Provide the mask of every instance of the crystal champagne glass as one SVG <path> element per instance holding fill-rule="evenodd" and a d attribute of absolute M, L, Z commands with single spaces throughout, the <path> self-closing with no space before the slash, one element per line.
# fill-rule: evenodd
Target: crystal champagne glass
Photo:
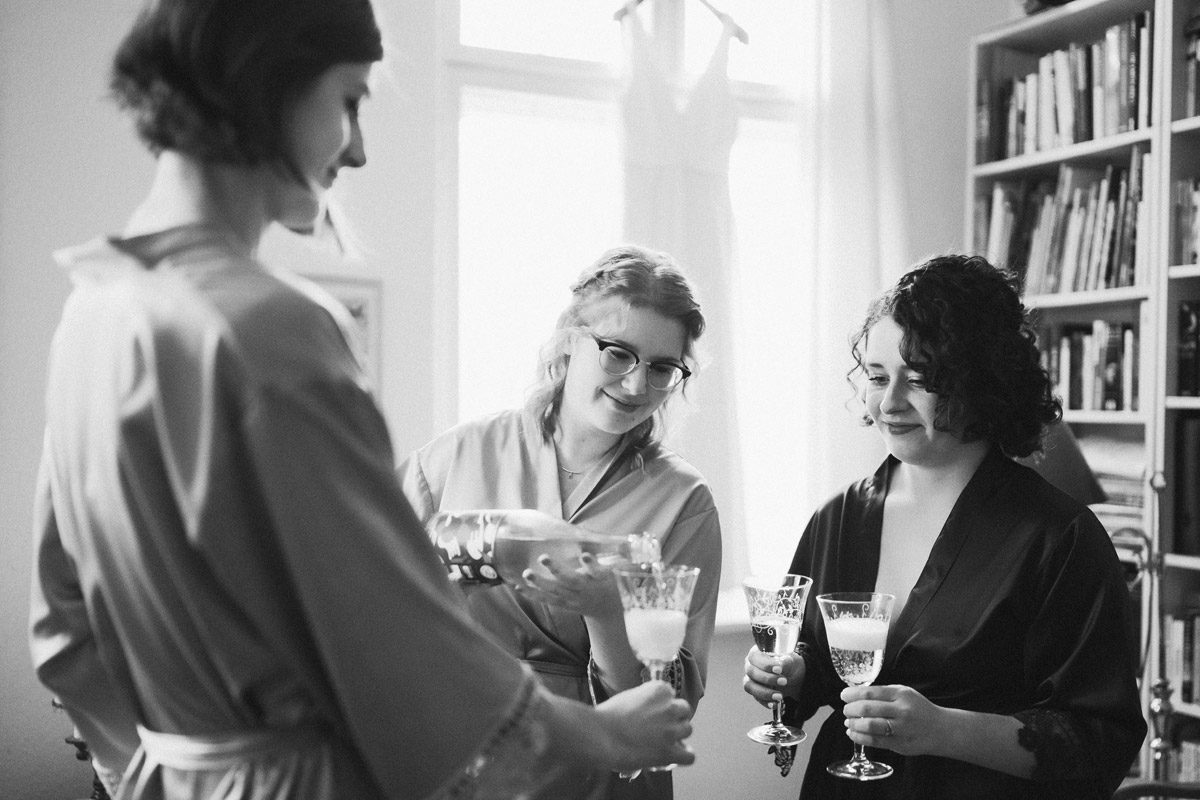
<path fill-rule="evenodd" d="M 852 686 L 870 685 L 880 673 L 894 599 L 893 595 L 881 593 L 850 592 L 818 595 L 816 599 L 825 622 L 826 633 L 834 669 L 844 682 Z M 826 769 L 830 774 L 843 778 L 862 781 L 884 778 L 892 774 L 894 770 L 889 765 L 867 759 L 864 745 L 855 743 L 853 757 L 849 760 L 828 765 Z"/>
<path fill-rule="evenodd" d="M 685 637 L 691 600 L 700 572 L 700 568 L 681 565 L 635 564 L 618 566 L 613 569 L 623 605 L 626 630 L 631 647 L 638 658 L 648 669 L 650 680 L 663 680 L 666 668 L 674 661 Z M 675 764 L 649 767 L 650 771 L 672 770 Z"/>
<path fill-rule="evenodd" d="M 751 576 L 743 580 L 743 587 L 749 608 L 752 631 L 757 648 L 762 652 L 779 658 L 794 652 L 798 642 L 807 598 L 812 582 L 810 578 L 800 575 L 788 574 L 780 577 Z M 782 724 L 782 702 L 772 703 L 772 721 L 754 728 L 746 734 L 753 740 L 767 745 L 788 746 L 804 741 L 806 735 L 802 729 Z"/>

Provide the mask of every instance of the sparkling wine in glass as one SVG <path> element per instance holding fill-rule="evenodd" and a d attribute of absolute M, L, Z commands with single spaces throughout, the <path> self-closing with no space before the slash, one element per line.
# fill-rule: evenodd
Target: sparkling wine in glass
<path fill-rule="evenodd" d="M 852 686 L 870 685 L 880 673 L 894 599 L 893 595 L 880 593 L 851 592 L 818 595 L 816 599 L 825 622 L 825 628 L 834 669 L 844 682 Z M 864 745 L 855 743 L 853 757 L 849 760 L 827 765 L 827 771 L 838 777 L 862 781 L 884 778 L 892 774 L 894 770 L 889 765 L 867 759 Z"/>
<path fill-rule="evenodd" d="M 752 576 L 743 580 L 743 587 L 750 612 L 752 633 L 757 647 L 760 651 L 778 658 L 794 652 L 798 641 L 811 579 L 805 576 L 789 574 L 775 577 Z M 802 729 L 782 724 L 782 703 L 772 703 L 772 721 L 754 728 L 746 734 L 753 740 L 767 745 L 788 746 L 804 741 L 806 735 Z"/>
<path fill-rule="evenodd" d="M 691 600 L 700 571 L 699 567 L 653 564 L 619 565 L 613 569 L 624 609 L 624 620 L 630 645 L 638 659 L 648 668 L 650 680 L 663 680 L 665 670 L 675 659 L 685 637 Z M 675 764 L 649 767 L 650 771 L 672 770 Z"/>

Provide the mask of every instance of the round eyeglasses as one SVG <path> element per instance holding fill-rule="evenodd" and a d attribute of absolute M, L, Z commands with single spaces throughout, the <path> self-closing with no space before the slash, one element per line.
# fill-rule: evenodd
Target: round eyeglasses
<path fill-rule="evenodd" d="M 641 361 L 639 356 L 620 344 L 589 334 L 598 347 L 600 365 L 605 372 L 614 376 L 623 376 L 632 372 Z M 678 363 L 667 361 L 647 362 L 647 383 L 651 388 L 661 391 L 670 390 L 692 374 L 689 369 Z"/>

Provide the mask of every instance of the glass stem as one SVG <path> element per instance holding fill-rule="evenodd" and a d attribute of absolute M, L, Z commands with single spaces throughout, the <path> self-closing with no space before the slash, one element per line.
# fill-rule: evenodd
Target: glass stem
<path fill-rule="evenodd" d="M 865 746 L 856 742 L 854 745 L 854 754 L 851 763 L 857 765 L 869 763 L 865 755 Z"/>
<path fill-rule="evenodd" d="M 661 662 L 651 662 L 647 664 L 648 667 L 650 680 L 664 680 L 665 664 Z"/>
<path fill-rule="evenodd" d="M 784 727 L 782 719 L 783 699 L 771 702 L 773 718 L 772 726 L 776 728 L 780 728 Z"/>

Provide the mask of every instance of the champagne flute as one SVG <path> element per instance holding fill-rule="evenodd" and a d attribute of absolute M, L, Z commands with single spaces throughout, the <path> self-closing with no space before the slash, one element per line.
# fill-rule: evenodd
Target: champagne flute
<path fill-rule="evenodd" d="M 788 574 L 781 577 L 769 578 L 751 575 L 742 582 L 750 613 L 752 631 L 757 648 L 762 652 L 778 658 L 794 652 L 798 641 L 806 602 L 812 581 L 807 576 Z M 796 744 L 805 740 L 806 734 L 802 729 L 782 724 L 782 702 L 771 703 L 772 721 L 754 728 L 746 734 L 753 740 L 767 745 L 784 746 Z"/>
<path fill-rule="evenodd" d="M 848 592 L 817 595 L 817 601 L 823 617 L 833 665 L 836 672 L 845 683 L 852 686 L 870 685 L 880 673 L 894 598 L 891 594 L 862 592 Z M 891 766 L 866 759 L 864 745 L 855 743 L 853 757 L 849 760 L 828 765 L 826 769 L 830 774 L 843 778 L 862 781 L 884 778 L 894 773 Z"/>
<path fill-rule="evenodd" d="M 663 680 L 665 670 L 675 659 L 685 637 L 690 603 L 700 571 L 699 567 L 653 564 L 631 564 L 613 567 L 624 610 L 624 618 L 628 638 L 635 655 L 648 668 L 650 680 Z M 651 772 L 671 770 L 675 764 L 648 767 Z"/>

